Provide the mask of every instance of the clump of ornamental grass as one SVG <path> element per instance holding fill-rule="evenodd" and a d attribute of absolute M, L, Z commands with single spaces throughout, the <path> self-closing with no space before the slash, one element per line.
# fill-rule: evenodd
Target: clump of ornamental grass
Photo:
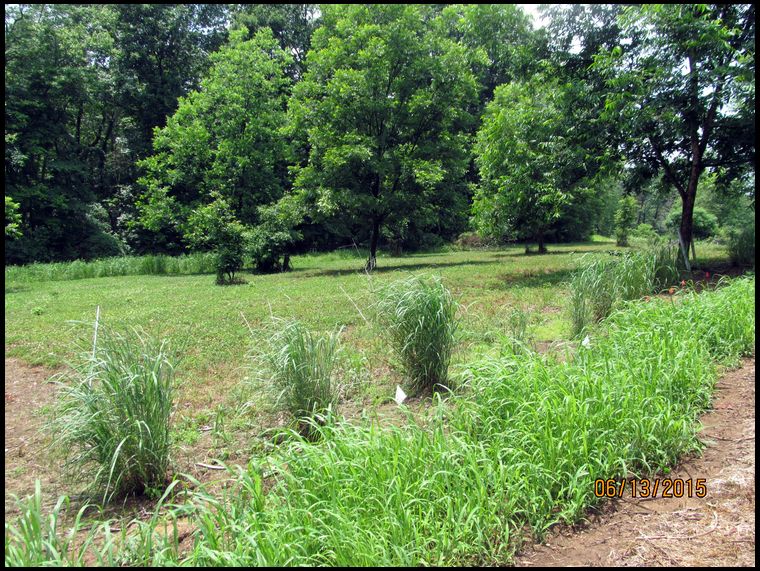
<path fill-rule="evenodd" d="M 458 304 L 437 276 L 427 280 L 417 276 L 397 281 L 380 290 L 377 311 L 379 321 L 386 328 L 391 348 L 399 359 L 410 389 L 415 394 L 448 382 L 448 370 L 455 343 L 455 335 L 458 325 L 456 314 Z"/>
<path fill-rule="evenodd" d="M 276 393 L 275 398 L 276 405 L 288 411 L 308 429 L 308 420 L 326 415 L 337 406 L 339 392 L 334 373 L 340 350 L 340 330 L 324 335 L 314 334 L 296 320 L 279 320 L 275 320 L 275 331 L 269 338 L 263 353 L 259 355 L 260 374 L 269 380 Z"/>
<path fill-rule="evenodd" d="M 576 271 L 570 282 L 570 315 L 573 335 L 577 337 L 583 334 L 591 324 L 598 322 L 610 315 L 618 301 L 634 300 L 650 294 L 658 293 L 667 287 L 677 283 L 680 273 L 677 247 L 660 241 L 654 241 L 644 251 L 627 253 L 617 260 L 595 260 Z"/>
<path fill-rule="evenodd" d="M 170 464 L 172 441 L 170 434 L 170 418 L 173 406 L 175 370 L 177 359 L 165 340 L 157 341 L 136 330 L 120 333 L 96 323 L 95 338 L 92 349 L 71 364 L 72 370 L 58 377 L 59 395 L 48 423 L 55 450 L 64 456 L 64 469 L 73 479 L 86 484 L 87 495 L 100 495 L 104 504 L 116 496 L 146 493 L 156 494 L 163 490 Z"/>

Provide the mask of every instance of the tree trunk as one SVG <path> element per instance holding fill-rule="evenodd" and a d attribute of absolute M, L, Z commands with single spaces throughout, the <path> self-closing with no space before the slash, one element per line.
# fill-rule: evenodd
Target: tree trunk
<path fill-rule="evenodd" d="M 284 272 L 290 271 L 290 255 L 288 254 L 284 254 L 282 270 Z"/>
<path fill-rule="evenodd" d="M 365 266 L 365 271 L 371 272 L 376 266 L 376 254 L 379 237 L 380 225 L 380 220 L 376 217 L 373 221 L 373 223 L 370 244 L 370 251 L 369 258 Z"/>
<path fill-rule="evenodd" d="M 541 254 L 546 254 L 547 250 L 545 245 L 543 232 L 539 232 L 537 239 L 538 243 L 538 253 Z"/>
<path fill-rule="evenodd" d="M 680 235 L 687 253 L 691 245 L 693 237 L 693 215 L 697 185 L 697 181 L 695 179 L 693 187 L 691 181 L 686 193 L 682 197 L 682 215 L 679 229 Z"/>

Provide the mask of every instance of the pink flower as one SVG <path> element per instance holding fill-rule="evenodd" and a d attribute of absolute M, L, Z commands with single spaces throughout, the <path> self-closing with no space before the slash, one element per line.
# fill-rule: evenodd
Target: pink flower
<path fill-rule="evenodd" d="M 705 278 L 709 280 L 710 278 L 710 272 L 705 272 Z"/>
<path fill-rule="evenodd" d="M 682 287 L 686 286 L 686 284 L 685 280 L 682 280 L 680 283 L 680 284 Z"/>

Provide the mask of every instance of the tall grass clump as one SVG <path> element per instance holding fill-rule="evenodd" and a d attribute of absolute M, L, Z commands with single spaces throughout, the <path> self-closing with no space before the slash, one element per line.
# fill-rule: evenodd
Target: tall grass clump
<path fill-rule="evenodd" d="M 277 320 L 275 332 L 269 338 L 266 351 L 259 356 L 260 374 L 268 378 L 276 392 L 276 404 L 289 411 L 298 420 L 312 419 L 324 415 L 330 410 L 334 410 L 337 405 L 339 391 L 334 374 L 340 347 L 339 330 L 326 335 L 313 334 L 297 320 Z"/>
<path fill-rule="evenodd" d="M 115 496 L 147 492 L 155 494 L 163 490 L 168 473 L 172 443 L 170 435 L 170 418 L 173 404 L 176 357 L 165 341 L 158 341 L 133 330 L 123 334 L 101 326 L 96 328 L 96 341 L 92 349 L 72 365 L 72 371 L 59 378 L 60 392 L 48 424 L 54 438 L 53 445 L 64 457 L 66 471 L 76 480 L 87 484 L 86 492 L 92 495 L 101 494 L 105 503 Z"/>
<path fill-rule="evenodd" d="M 637 299 L 646 295 L 657 293 L 668 286 L 676 284 L 680 276 L 679 253 L 676 246 L 660 241 L 652 241 L 645 251 L 627 253 L 618 260 L 595 260 L 576 271 L 570 282 L 570 315 L 573 335 L 578 336 L 585 332 L 590 325 L 600 321 L 609 315 L 617 302 Z"/>
<path fill-rule="evenodd" d="M 456 315 L 458 304 L 438 277 L 426 280 L 418 276 L 397 281 L 380 290 L 377 308 L 379 321 L 387 328 L 390 339 L 390 344 L 400 361 L 411 390 L 416 394 L 437 384 L 444 385 L 448 382 L 448 370 L 454 346 L 458 322 Z"/>

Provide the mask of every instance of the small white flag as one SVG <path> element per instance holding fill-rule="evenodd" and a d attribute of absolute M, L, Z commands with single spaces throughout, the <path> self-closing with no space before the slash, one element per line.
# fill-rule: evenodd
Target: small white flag
<path fill-rule="evenodd" d="M 397 403 L 399 405 L 401 405 L 407 397 L 407 396 L 398 384 L 397 387 L 394 399 Z"/>
<path fill-rule="evenodd" d="M 588 335 L 583 339 L 582 344 L 583 346 L 587 348 L 590 347 L 590 338 Z"/>

